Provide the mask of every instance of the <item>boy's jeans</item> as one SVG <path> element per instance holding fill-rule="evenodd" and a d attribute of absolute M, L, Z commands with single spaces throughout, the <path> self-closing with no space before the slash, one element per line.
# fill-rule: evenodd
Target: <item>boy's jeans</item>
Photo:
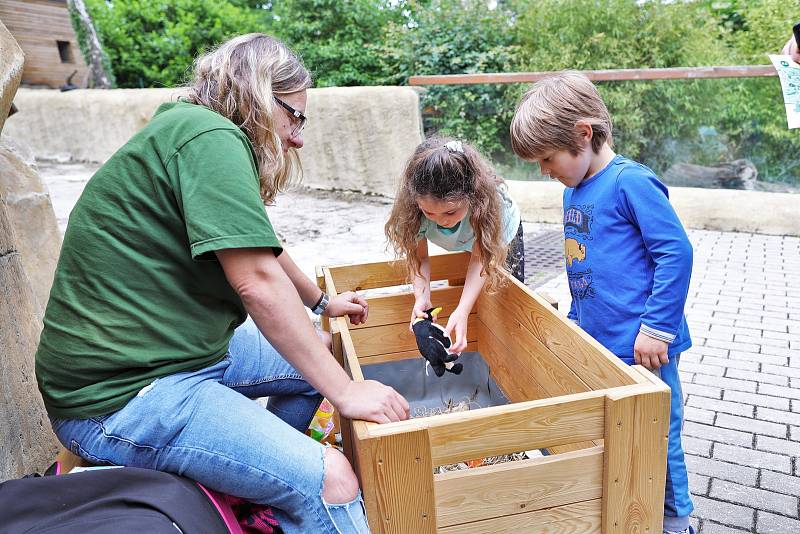
<path fill-rule="evenodd" d="M 678 366 L 680 358 L 679 354 L 670 358 L 669 363 L 652 371 L 671 388 L 671 407 L 668 443 L 666 486 L 665 490 L 664 523 L 664 528 L 673 531 L 681 531 L 689 526 L 689 514 L 694 510 L 688 486 L 688 478 L 683 449 L 681 443 L 681 437 L 683 422 L 683 398 Z"/>
<path fill-rule="evenodd" d="M 214 490 L 272 506 L 285 533 L 369 533 L 360 493 L 352 503 L 331 505 L 323 502 L 324 446 L 301 433 L 309 423 L 322 397 L 263 339 L 250 318 L 236 332 L 230 344 L 228 355 L 216 364 L 198 371 L 180 373 L 160 378 L 144 388 L 118 412 L 83 420 L 51 420 L 56 435 L 68 449 L 94 463 L 133 466 L 176 473 L 197 481 Z M 268 411 L 249 399 L 270 396 Z"/>

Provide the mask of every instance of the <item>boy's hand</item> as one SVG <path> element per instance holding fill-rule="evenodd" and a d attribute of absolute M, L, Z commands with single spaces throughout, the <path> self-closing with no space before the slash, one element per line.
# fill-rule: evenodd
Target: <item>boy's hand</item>
<path fill-rule="evenodd" d="M 459 354 L 467 348 L 467 325 L 469 312 L 463 313 L 457 308 L 449 318 L 445 330 L 446 334 L 454 341 L 448 350 L 452 353 Z"/>
<path fill-rule="evenodd" d="M 640 332 L 636 338 L 634 346 L 634 357 L 635 363 L 643 365 L 646 369 L 653 370 L 669 363 L 668 352 L 667 354 L 668 344 L 665 342 L 654 338 Z"/>
<path fill-rule="evenodd" d="M 422 298 L 416 300 L 413 308 L 409 325 L 409 329 L 413 334 L 413 330 L 412 326 L 414 321 L 418 318 L 426 318 L 425 311 L 429 309 L 433 308 L 429 298 Z M 436 317 L 433 317 L 431 321 L 436 322 Z"/>

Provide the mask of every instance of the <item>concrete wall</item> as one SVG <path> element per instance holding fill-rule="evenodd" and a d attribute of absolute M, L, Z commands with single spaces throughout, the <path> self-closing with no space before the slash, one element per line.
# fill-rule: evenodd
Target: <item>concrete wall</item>
<path fill-rule="evenodd" d="M 800 195 L 787 193 L 771 193 L 750 191 L 670 187 L 670 199 L 685 227 L 699 229 L 781 235 L 800 236 Z M 524 220 L 532 222 L 563 223 L 562 196 L 564 188 L 559 182 L 529 182 L 509 181 L 509 193 L 520 204 Z"/>
<path fill-rule="evenodd" d="M 38 304 L 24 267 L 18 235 L 8 214 L 5 186 L 0 185 L 0 303 L 0 350 L 3 354 L 0 358 L 0 481 L 34 471 L 42 471 L 55 458 L 56 440 L 51 430 L 37 386 L 34 371 L 34 356 L 42 326 Z M 23 53 L 3 24 L 0 22 L 0 130 L 18 86 L 23 64 Z M 13 171 L 2 167 L 4 175 Z"/>
<path fill-rule="evenodd" d="M 350 190 L 392 196 L 405 161 L 421 138 L 421 123 L 416 92 L 410 88 L 396 87 L 317 88 L 310 90 L 308 105 L 309 124 L 304 135 L 306 144 L 300 152 L 304 170 L 304 183 L 318 188 Z M 62 93 L 52 91 L 20 90 L 16 101 L 21 112 L 10 118 L 6 128 L 11 135 L 31 145 L 37 158 L 103 162 L 137 130 L 147 122 L 158 104 L 178 97 L 182 91 L 171 89 L 100 91 L 85 90 Z M 672 187 L 670 192 L 674 204 L 686 227 L 725 231 L 739 231 L 798 236 L 800 232 L 796 206 L 800 196 L 790 194 Z M 561 221 L 561 185 L 557 183 L 535 182 L 510 182 L 511 193 L 521 203 L 524 220 L 556 223 Z"/>
<path fill-rule="evenodd" d="M 343 189 L 388 195 L 393 194 L 395 177 L 399 176 L 405 161 L 422 138 L 417 92 L 409 88 L 393 87 L 314 88 L 310 90 L 306 112 L 309 122 L 304 132 L 305 146 L 300 152 L 305 183 L 314 187 L 333 189 Z M 104 162 L 137 131 L 147 123 L 160 103 L 175 100 L 186 91 L 179 89 L 161 89 L 79 90 L 62 93 L 57 91 L 20 89 L 14 102 L 20 111 L 8 120 L 6 132 L 12 137 L 28 144 L 38 159 Z"/>

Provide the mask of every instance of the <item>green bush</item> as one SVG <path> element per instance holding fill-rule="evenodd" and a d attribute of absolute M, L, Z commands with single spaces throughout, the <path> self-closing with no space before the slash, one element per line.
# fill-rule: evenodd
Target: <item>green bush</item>
<path fill-rule="evenodd" d="M 86 0 L 87 7 L 94 20 L 112 67 L 118 87 L 128 88 L 139 87 L 173 87 L 187 82 L 191 74 L 192 60 L 200 53 L 234 35 L 263 30 L 263 16 L 256 10 L 223 0 Z"/>

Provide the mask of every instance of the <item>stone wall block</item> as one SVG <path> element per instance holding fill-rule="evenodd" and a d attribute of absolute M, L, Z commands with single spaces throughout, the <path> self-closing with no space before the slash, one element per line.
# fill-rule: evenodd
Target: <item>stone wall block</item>
<path fill-rule="evenodd" d="M 0 188 L 3 192 L 11 222 L 17 237 L 17 244 L 23 267 L 32 286 L 39 308 L 43 314 L 53 279 L 61 244 L 61 237 L 49 195 L 37 171 L 32 155 L 17 143 L 3 135 L 0 139 Z"/>
<path fill-rule="evenodd" d="M 24 61 L 24 56 L 22 50 L 3 24 L 0 20 L 0 130 L 2 130 L 18 86 L 22 76 Z"/>

